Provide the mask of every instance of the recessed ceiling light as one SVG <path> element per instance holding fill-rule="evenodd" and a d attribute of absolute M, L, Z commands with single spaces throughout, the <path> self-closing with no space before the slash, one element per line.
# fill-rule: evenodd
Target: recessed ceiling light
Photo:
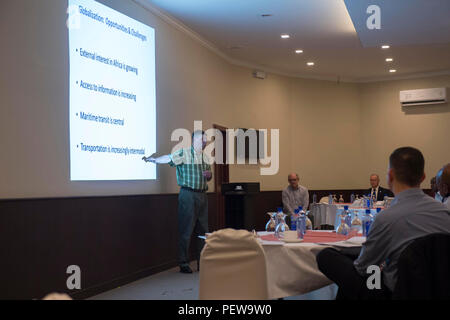
<path fill-rule="evenodd" d="M 314 62 L 307 62 L 307 65 L 310 66 L 314 66 Z"/>
<path fill-rule="evenodd" d="M 389 71 L 390 73 L 394 73 L 398 70 L 394 69 L 390 69 Z"/>
<path fill-rule="evenodd" d="M 290 38 L 291 37 L 287 34 L 283 34 L 282 33 L 281 38 L 286 39 Z"/>
<path fill-rule="evenodd" d="M 264 18 L 274 16 L 271 14 L 263 14 L 260 16 Z"/>
<path fill-rule="evenodd" d="M 294 51 L 296 52 L 295 53 L 299 54 L 304 52 L 302 51 L 304 50 L 298 49 Z"/>
<path fill-rule="evenodd" d="M 393 58 L 386 58 L 386 62 L 392 62 L 393 60 Z"/>
<path fill-rule="evenodd" d="M 391 47 L 388 45 L 384 45 L 380 48 L 384 49 L 388 49 Z"/>

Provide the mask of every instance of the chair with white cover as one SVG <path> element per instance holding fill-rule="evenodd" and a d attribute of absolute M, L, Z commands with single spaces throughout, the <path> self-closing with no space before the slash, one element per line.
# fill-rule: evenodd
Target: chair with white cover
<path fill-rule="evenodd" d="M 329 204 L 329 197 L 327 196 L 325 196 L 321 198 L 319 202 L 319 203 L 324 204 Z"/>
<path fill-rule="evenodd" d="M 264 250 L 254 234 L 245 230 L 223 229 L 213 233 L 207 237 L 206 242 L 201 254 L 200 263 L 199 299 L 204 300 L 255 300 L 268 299 L 268 291 L 266 266 Z"/>

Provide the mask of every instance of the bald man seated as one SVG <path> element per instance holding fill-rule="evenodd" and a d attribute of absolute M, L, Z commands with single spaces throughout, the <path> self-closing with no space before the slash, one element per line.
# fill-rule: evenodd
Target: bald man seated
<path fill-rule="evenodd" d="M 436 177 L 436 184 L 440 195 L 442 199 L 442 202 L 446 207 L 450 209 L 450 163 L 449 163 L 443 167 L 438 173 Z"/>
<path fill-rule="evenodd" d="M 290 216 L 294 215 L 294 210 L 301 206 L 306 211 L 309 205 L 309 195 L 308 190 L 306 187 L 299 185 L 299 176 L 295 173 L 291 173 L 288 177 L 289 186 L 282 191 L 282 199 L 284 212 Z"/>
<path fill-rule="evenodd" d="M 380 179 L 378 175 L 373 173 L 370 177 L 370 182 L 371 186 L 370 190 L 369 188 L 366 195 L 372 198 L 376 197 L 376 201 L 383 201 L 385 196 L 390 197 L 394 197 L 394 194 L 388 189 L 386 189 L 380 186 Z"/>

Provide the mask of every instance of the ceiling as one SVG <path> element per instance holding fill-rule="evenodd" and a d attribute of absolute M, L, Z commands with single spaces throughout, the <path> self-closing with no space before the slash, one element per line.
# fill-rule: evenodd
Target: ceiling
<path fill-rule="evenodd" d="M 361 82 L 438 74 L 450 74 L 450 0 L 244 0 L 135 0 L 174 23 L 201 41 L 233 63 L 271 72 L 299 77 Z M 365 24 L 370 15 L 366 11 L 369 5 L 379 5 L 381 16 L 381 30 L 369 30 Z M 389 44 L 391 48 L 384 50 L 379 48 L 384 44 Z M 290 34 L 290 39 L 282 39 L 280 34 Z M 394 62 L 386 63 L 385 58 L 393 58 Z M 302 49 L 304 53 L 296 54 L 295 49 Z M 311 67 L 305 64 L 311 61 L 316 64 Z M 396 73 L 390 73 L 389 69 L 395 69 Z M 270 13 L 270 18 L 261 16 Z"/>

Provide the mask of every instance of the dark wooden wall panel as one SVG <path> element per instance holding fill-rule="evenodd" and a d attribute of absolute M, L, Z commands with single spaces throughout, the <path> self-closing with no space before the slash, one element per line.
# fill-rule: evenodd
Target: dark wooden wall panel
<path fill-rule="evenodd" d="M 77 265 L 81 268 L 82 290 L 74 293 L 75 297 L 85 297 L 147 275 L 167 269 L 177 265 L 177 194 L 163 195 L 46 199 L 16 200 L 0 200 L 0 244 L 1 248 L 0 285 L 0 299 L 26 299 L 39 298 L 51 291 L 67 292 L 66 281 L 68 276 L 65 272 L 69 265 Z M 214 194 L 208 194 L 211 230 L 216 229 L 215 213 L 216 209 Z"/>

